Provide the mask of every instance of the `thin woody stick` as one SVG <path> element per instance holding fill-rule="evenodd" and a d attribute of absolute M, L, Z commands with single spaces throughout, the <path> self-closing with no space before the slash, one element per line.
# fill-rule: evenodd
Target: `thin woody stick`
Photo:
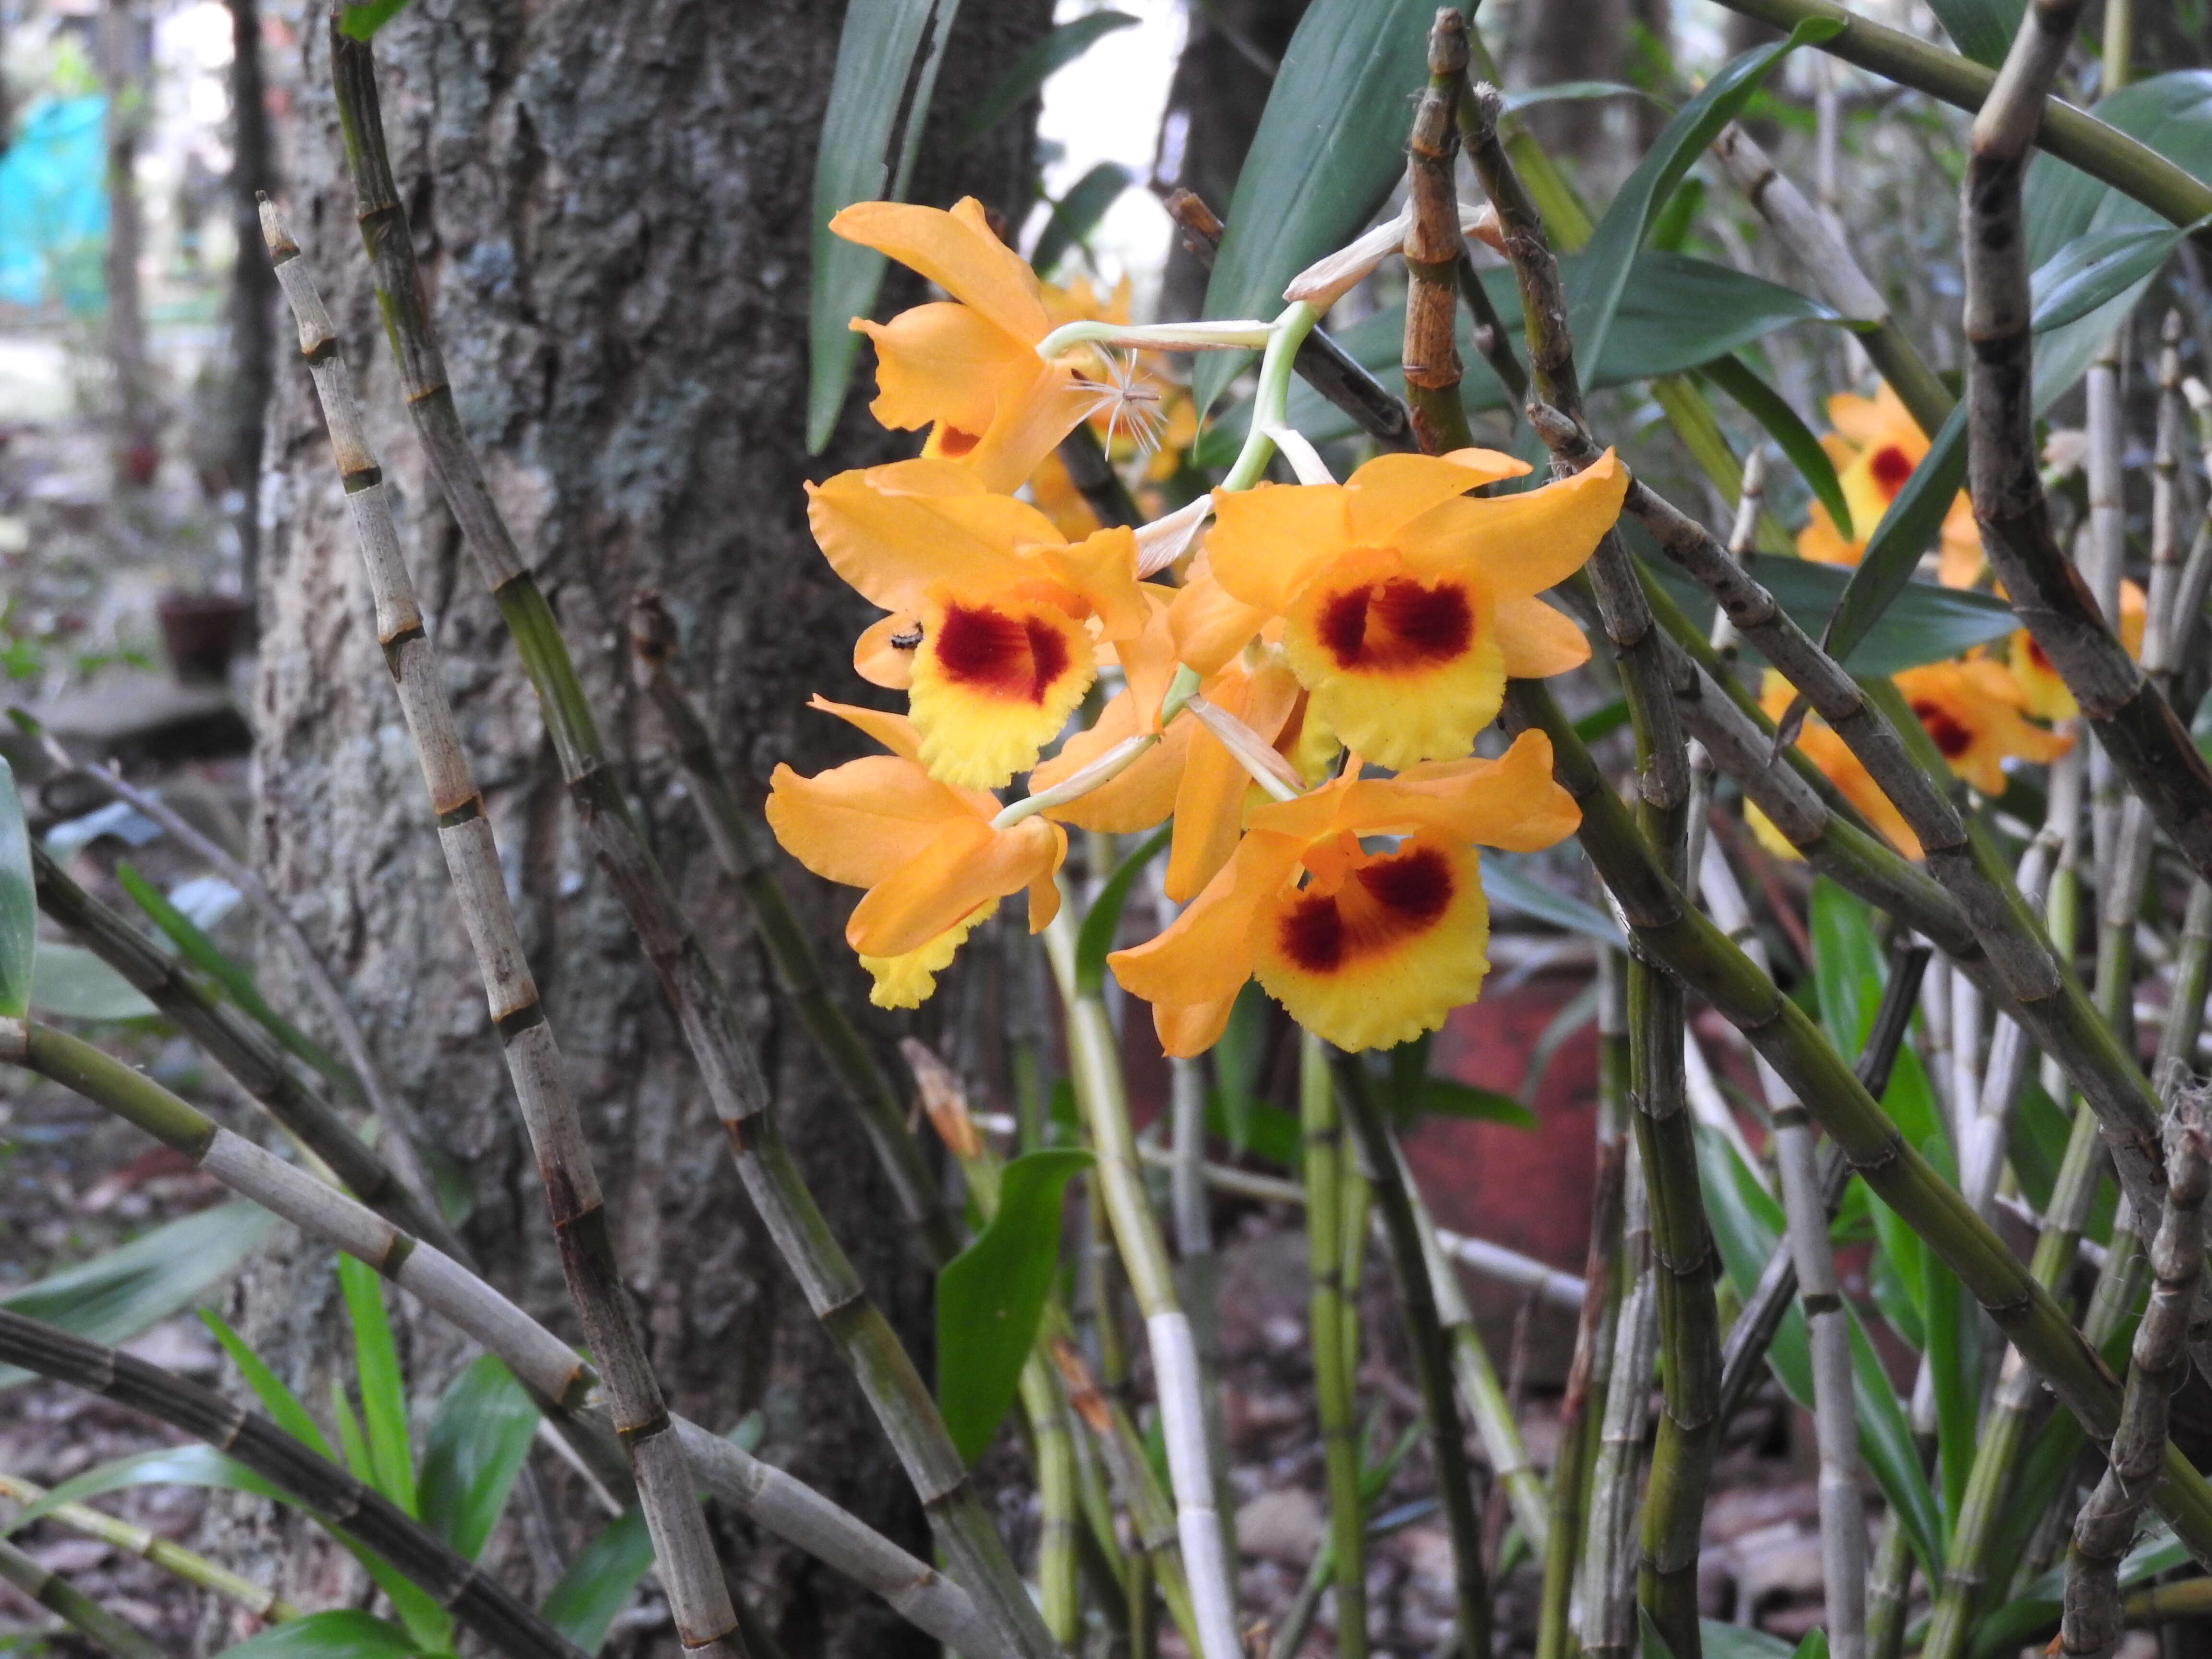
<path fill-rule="evenodd" d="M 733 999 L 679 906 L 619 783 L 555 614 L 497 508 L 458 416 L 386 146 L 369 43 L 347 38 L 334 5 L 329 27 L 333 78 L 360 225 L 415 428 L 483 578 L 500 608 L 530 678 L 585 835 L 657 975 L 692 1053 L 748 1194 L 823 1330 L 847 1360 L 922 1503 L 951 1565 L 1029 1659 L 1045 1659 L 1057 1650 L 980 1499 L 925 1382 L 838 1243 L 782 1136 L 768 1087 Z"/>
<path fill-rule="evenodd" d="M 1353 1397 L 1353 1368 L 1346 1353 L 1341 1267 L 1341 1206 L 1345 1133 L 1325 1044 L 1310 1032 L 1300 1033 L 1300 1097 L 1309 1263 L 1309 1340 L 1312 1351 L 1317 1422 L 1323 1461 L 1337 1610 L 1338 1650 L 1348 1659 L 1363 1659 L 1368 1650 L 1364 1535 L 1365 1515 Z"/>
<path fill-rule="evenodd" d="M 510 1659 L 585 1659 L 581 1652 L 507 1589 L 380 1493 L 323 1457 L 267 1418 L 166 1370 L 7 1310 L 0 1310 L 0 1359 L 106 1398 L 174 1427 L 227 1454 L 365 1545 Z"/>
<path fill-rule="evenodd" d="M 463 921 L 484 981 L 489 1010 L 535 1152 L 571 1298 L 603 1374 L 617 1431 L 625 1443 L 679 1637 L 688 1654 L 742 1656 L 745 1648 L 681 1448 L 633 1321 L 581 1123 L 514 922 L 489 819 L 469 769 L 393 526 L 380 469 L 364 440 L 346 366 L 312 276 L 272 204 L 262 203 L 263 233 L 298 325 L 302 356 L 310 368 L 354 518 L 377 615 L 378 633 L 419 758 Z"/>
<path fill-rule="evenodd" d="M 1620 1659 L 1634 1650 L 1635 1603 L 1632 1546 L 1638 1456 L 1644 1442 L 1656 1338 L 1656 1287 L 1648 1190 L 1632 1142 L 1626 1147 L 1621 1261 L 1624 1292 L 1616 1316 L 1607 1394 L 1589 1486 L 1588 1531 L 1582 1570 L 1582 1650 L 1601 1659 Z"/>
<path fill-rule="evenodd" d="M 463 1265 L 263 1148 L 222 1127 L 145 1074 L 67 1035 L 33 1023 L 14 1038 L 0 1025 L 0 1057 L 28 1066 L 143 1130 L 236 1193 L 377 1270 L 503 1362 L 548 1414 L 589 1431 L 572 1442 L 600 1474 L 627 1483 L 621 1454 L 599 1407 L 586 1405 L 599 1376 L 572 1348 Z M 959 1651 L 978 1656 L 1008 1653 L 963 1590 L 781 1470 L 757 1460 L 725 1438 L 678 1417 L 674 1423 L 702 1486 L 764 1527 L 879 1595 L 912 1622 Z"/>
<path fill-rule="evenodd" d="M 2203 1204 L 2211 1179 L 2201 1105 L 2190 1098 L 2177 1112 L 2166 1207 L 2149 1249 L 2154 1279 L 2150 1299 L 2135 1339 L 2118 1428 L 2110 1448 L 2108 1467 L 2075 1522 L 2066 1576 L 2060 1647 L 2072 1659 L 2106 1659 L 2118 1646 L 2124 1624 L 2118 1591 L 2118 1568 L 2166 1456 L 2168 1401 L 2186 1372 L 2188 1327 L 2204 1261 Z"/>

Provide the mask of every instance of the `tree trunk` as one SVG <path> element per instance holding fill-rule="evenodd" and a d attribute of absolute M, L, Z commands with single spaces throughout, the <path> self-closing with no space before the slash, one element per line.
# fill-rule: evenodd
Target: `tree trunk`
<path fill-rule="evenodd" d="M 860 751 L 848 728 L 802 708 L 809 691 L 866 701 L 849 656 L 867 608 L 831 575 L 807 533 L 804 480 L 912 450 L 865 413 L 872 366 L 864 361 L 830 453 L 804 454 L 811 178 L 842 9 L 792 0 L 745 4 L 419 0 L 377 36 L 384 115 L 459 402 L 520 542 L 538 568 L 671 882 L 740 999 L 803 1170 L 869 1288 L 919 1353 L 927 1340 L 928 1281 L 864 1140 L 786 1006 L 706 846 L 627 671 L 627 613 L 635 588 L 657 587 L 685 631 L 681 672 L 721 734 L 726 761 L 757 794 L 780 760 L 809 772 Z M 746 1203 L 687 1051 L 618 906 L 580 840 L 528 684 L 410 434 L 378 317 L 338 144 L 322 18 L 309 13 L 269 67 L 290 103 L 280 130 L 289 216 L 340 328 L 553 1025 L 566 1055 L 653 1359 L 675 1408 L 722 1429 L 759 1410 L 766 1455 L 926 1555 L 920 1512 L 861 1398 Z M 374 631 L 348 516 L 307 376 L 286 352 L 269 417 L 258 720 L 256 854 L 271 883 L 347 976 L 374 1042 L 473 1195 L 464 1236 L 491 1279 L 574 1336 L 544 1206 Z M 922 1644 L 865 1594 L 733 1521 L 722 1528 L 738 1585 L 796 1655 L 921 1652 Z M 338 1318 L 327 1255 L 298 1249 L 262 1264 L 234 1300 L 252 1338 L 311 1401 L 325 1401 Z M 938 88 L 934 127 L 959 115 L 1050 21 L 1050 0 L 966 0 Z M 975 192 L 1018 222 L 1026 200 L 1033 109 L 933 180 L 926 137 L 920 200 Z M 866 979 L 836 935 L 849 902 L 786 866 L 836 981 L 864 1008 Z M 411 1320 L 403 1338 L 419 1425 L 459 1356 L 432 1321 Z M 258 1535 L 291 1582 L 327 1590 L 351 1571 L 289 1523 Z M 574 1482 L 542 1464 L 572 1553 L 590 1514 Z M 509 1525 L 494 1547 L 512 1583 L 542 1596 Z M 677 1651 L 665 1623 L 649 1650 Z"/>
<path fill-rule="evenodd" d="M 1532 0 L 1516 72 L 1526 87 L 1539 88 L 1575 82 L 1620 79 L 1622 42 L 1627 9 L 1623 0 Z M 1535 106 L 1527 112 L 1530 127 L 1549 149 L 1586 161 L 1599 155 L 1609 133 L 1607 106 L 1603 100 L 1565 100 Z"/>
<path fill-rule="evenodd" d="M 259 559 L 258 483 L 266 410 L 273 380 L 276 288 L 272 267 L 262 253 L 256 194 L 276 190 L 262 52 L 260 0 L 228 0 L 233 24 L 234 55 L 230 82 L 233 116 L 233 161 L 228 181 L 238 249 L 228 297 L 229 380 L 222 408 L 228 430 L 223 448 L 225 487 L 243 497 L 234 520 L 238 538 L 240 590 L 250 598 L 256 591 Z"/>

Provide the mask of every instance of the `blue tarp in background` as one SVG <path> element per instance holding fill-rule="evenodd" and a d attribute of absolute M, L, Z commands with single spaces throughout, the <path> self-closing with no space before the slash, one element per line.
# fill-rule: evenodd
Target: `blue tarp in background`
<path fill-rule="evenodd" d="M 46 101 L 27 110 L 14 141 L 0 157 L 0 301 L 33 307 L 58 298 L 74 313 L 97 312 L 102 302 L 100 252 L 108 222 L 104 178 L 103 96 L 92 94 Z"/>

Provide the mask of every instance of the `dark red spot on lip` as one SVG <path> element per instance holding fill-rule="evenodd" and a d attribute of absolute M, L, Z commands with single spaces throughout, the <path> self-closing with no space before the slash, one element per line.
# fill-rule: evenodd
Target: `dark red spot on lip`
<path fill-rule="evenodd" d="M 1465 590 L 1446 582 L 1431 587 L 1408 578 L 1399 577 L 1330 597 L 1316 618 L 1316 635 L 1341 669 L 1388 670 L 1425 666 L 1452 659 L 1465 652 L 1474 635 L 1474 616 Z"/>
<path fill-rule="evenodd" d="M 1972 733 L 1948 710 L 1933 702 L 1922 701 L 1911 704 L 1913 713 L 1918 718 L 1940 751 L 1947 760 L 1955 760 L 1965 754 L 1972 745 Z"/>
<path fill-rule="evenodd" d="M 999 696 L 1042 705 L 1048 688 L 1069 666 L 1069 652 L 1064 637 L 1042 620 L 1012 616 L 988 607 L 970 608 L 957 604 L 948 605 L 936 637 L 936 656 L 948 681 Z"/>
<path fill-rule="evenodd" d="M 939 454 L 949 459 L 960 459 L 970 453 L 981 441 L 980 435 L 969 433 L 948 423 L 940 423 L 937 431 L 937 446 Z"/>
<path fill-rule="evenodd" d="M 1339 895 L 1300 896 L 1279 921 L 1279 941 L 1284 955 L 1307 973 L 1330 974 L 1360 957 L 1376 954 L 1434 924 L 1448 910 L 1455 892 L 1454 875 L 1445 854 L 1433 848 L 1418 847 L 1353 870 L 1350 875 L 1380 914 L 1364 930 L 1347 928 Z"/>
<path fill-rule="evenodd" d="M 1884 446 L 1874 453 L 1870 463 L 1871 476 L 1885 498 L 1893 498 L 1909 477 L 1913 469 L 1913 463 L 1899 445 L 1891 444 Z"/>
<path fill-rule="evenodd" d="M 2049 658 L 2039 643 L 2031 635 L 2027 641 L 2027 653 L 2031 663 L 2037 668 L 2047 673 L 2054 672 Z"/>

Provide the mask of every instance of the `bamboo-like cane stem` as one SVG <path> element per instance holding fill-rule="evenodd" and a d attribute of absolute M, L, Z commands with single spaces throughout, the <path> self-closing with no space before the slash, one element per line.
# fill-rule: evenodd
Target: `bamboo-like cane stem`
<path fill-rule="evenodd" d="M 2212 877 L 2212 773 L 2172 707 L 2130 658 L 2057 543 L 2038 471 L 2031 392 L 2031 306 L 2020 186 L 2046 90 L 2072 39 L 2080 0 L 2037 0 L 2027 9 L 2004 68 L 1972 128 L 1962 212 L 1966 283 L 1965 333 L 1972 349 L 1969 359 L 1969 486 L 1987 556 L 2019 617 L 2067 684 L 2118 771 L 2198 873 Z M 2151 1214 L 2154 1204 L 2138 1200 L 2138 1210 Z"/>
<path fill-rule="evenodd" d="M 1540 683 L 1515 680 L 1508 686 L 1508 725 L 1545 731 L 1553 744 L 1555 777 L 1583 809 L 1580 840 L 1640 944 L 1744 1034 L 1788 1083 L 1875 1193 L 1925 1240 L 2096 1439 L 2109 1436 L 2118 1419 L 2118 1386 L 2064 1314 L 1962 1199 L 1902 1137 L 1804 1014 L 1683 897 L 1656 864 L 1569 722 Z M 2156 1501 L 2190 1548 L 2212 1554 L 2212 1487 L 2177 1454 L 2170 1456 Z"/>
<path fill-rule="evenodd" d="M 83 1504 L 64 1503 L 46 1512 L 44 1519 L 145 1560 L 189 1583 L 234 1601 L 269 1623 L 280 1623 L 301 1616 L 302 1610 L 274 1593 L 143 1527 Z M 20 1477 L 0 1472 L 0 1494 L 26 1507 L 47 1497 L 46 1490 Z"/>
<path fill-rule="evenodd" d="M 2181 453 L 2189 415 L 2182 387 L 2179 349 L 2184 328 L 2179 312 L 2169 310 L 2162 322 L 2158 372 L 2158 398 L 2153 471 L 2149 577 L 2141 659 L 2144 672 L 2161 690 L 2171 695 L 2171 679 L 2191 617 L 2177 609 L 2183 556 L 2181 530 L 2184 506 L 2181 482 Z"/>
<path fill-rule="evenodd" d="M 1626 1254 L 1623 1234 L 1628 1151 L 1625 1132 L 1628 1083 L 1625 963 L 1617 951 L 1601 951 L 1597 974 L 1599 1057 L 1596 1164 L 1583 1294 L 1578 1312 L 1576 1342 L 1560 1404 L 1559 1443 L 1551 1482 L 1535 1659 L 1565 1659 L 1573 1644 L 1572 1607 L 1603 1419 L 1609 1409 L 1615 1321 L 1620 1310 Z"/>
<path fill-rule="evenodd" d="M 263 202 L 263 228 L 325 415 L 338 471 L 350 504 L 376 611 L 377 629 L 420 763 L 459 902 L 538 1163 L 572 1300 L 606 1381 L 609 1401 L 629 1457 L 680 1638 L 687 1650 L 742 1654 L 733 1609 L 662 1395 L 632 1320 L 580 1120 L 514 919 L 489 819 L 462 749 L 386 499 L 381 471 L 367 445 L 335 333 L 309 271 L 271 203 Z"/>
<path fill-rule="evenodd" d="M 1919 424 L 1931 436 L 1948 417 L 1955 399 L 1907 337 L 1828 217 L 1805 197 L 1739 124 L 1730 122 L 1711 148 L 1730 179 L 1770 227 L 1820 295 L 1851 326 L 1853 337 Z"/>
<path fill-rule="evenodd" d="M 1818 43 L 1820 50 L 1971 113 L 1984 108 L 1999 76 L 1986 67 L 1904 32 L 1876 23 L 1834 0 L 1721 0 L 1728 9 L 1786 32 L 1808 19 L 1832 19 L 1842 26 L 1838 34 Z M 2212 189 L 2154 150 L 2060 99 L 2041 96 L 2025 111 L 2035 145 L 2148 206 L 2177 226 L 2190 226 L 2212 211 Z"/>
<path fill-rule="evenodd" d="M 229 1188 L 379 1271 L 500 1359 L 547 1413 L 595 1431 L 579 1443 L 586 1455 L 603 1446 L 615 1468 L 592 1473 L 626 1480 L 623 1456 L 597 1409 L 583 1406 L 599 1378 L 573 1348 L 462 1265 L 356 1202 L 210 1120 L 142 1073 L 64 1033 L 33 1024 L 12 1039 L 0 1025 L 0 1059 L 28 1065 L 155 1137 Z M 767 1528 L 878 1594 L 914 1624 L 965 1653 L 999 1656 L 1008 1652 L 963 1590 L 784 1472 L 758 1461 L 721 1437 L 678 1417 L 674 1423 L 702 1486 Z"/>
<path fill-rule="evenodd" d="M 1723 1342 L 1719 1419 L 1723 1431 L 1748 1394 L 1764 1364 L 1766 1352 L 1799 1286 L 1796 1261 L 1787 1237 L 1776 1249 Z M 1929 956 L 1927 946 L 1914 942 L 1897 952 L 1863 1047 L 1853 1066 L 1854 1075 L 1872 1097 L 1880 1099 L 1886 1091 L 1897 1054 L 1905 1042 Z M 1826 1212 L 1832 1217 L 1841 1202 L 1850 1173 L 1847 1162 L 1832 1145 L 1818 1159 L 1819 1185 Z M 1776 1074 L 1776 1084 L 1786 1091 L 1789 1085 Z"/>
<path fill-rule="evenodd" d="M 1424 453 L 1439 454 L 1473 444 L 1461 393 L 1462 366 L 1455 337 L 1460 272 L 1468 264 L 1454 177 L 1459 144 L 1454 110 L 1467 82 L 1467 23 L 1456 8 L 1439 9 L 1428 36 L 1428 83 L 1417 106 L 1408 145 L 1407 179 L 1411 214 L 1402 248 L 1408 274 L 1402 359 L 1407 401 L 1413 413 L 1413 434 Z"/>
<path fill-rule="evenodd" d="M 1350 1358 L 1344 1351 L 1346 1329 L 1341 1280 L 1343 1133 L 1326 1045 L 1310 1032 L 1300 1033 L 1300 1093 L 1309 1259 L 1309 1337 L 1314 1367 L 1317 1414 L 1326 1481 L 1337 1613 L 1337 1648 L 1348 1659 L 1358 1659 L 1367 1652 L 1364 1521 Z"/>
<path fill-rule="evenodd" d="M 1583 1652 L 1603 1659 L 1620 1659 L 1637 1650 L 1633 1535 L 1637 1468 L 1644 1437 L 1650 1382 L 1657 1339 L 1656 1289 L 1648 1193 L 1639 1155 L 1632 1139 L 1626 1142 L 1620 1280 L 1625 1291 L 1617 1310 L 1605 1404 L 1590 1480 L 1587 1541 L 1583 1553 L 1581 1596 Z"/>
<path fill-rule="evenodd" d="M 2168 1401 L 2188 1369 L 2187 1341 L 2204 1254 L 2203 1203 L 2212 1179 L 2201 1104 L 2192 1097 L 2179 1105 L 2174 1127 L 2167 1203 L 2149 1250 L 2154 1285 L 2136 1334 L 2118 1428 L 2109 1449 L 2108 1467 L 2075 1521 L 2066 1574 L 2060 1645 L 2069 1659 L 2104 1659 L 2117 1648 L 2124 1626 L 2117 1573 L 2167 1454 Z"/>
<path fill-rule="evenodd" d="M 9 1542 L 0 1538 L 0 1577 L 67 1623 L 78 1635 L 114 1659 L 164 1659 L 161 1648 L 153 1641 Z"/>
<path fill-rule="evenodd" d="M 963 1241 L 907 1122 L 903 1104 L 878 1058 L 825 979 L 821 963 L 793 911 L 754 813 L 744 808 L 706 723 L 675 677 L 676 625 L 655 594 L 645 591 L 632 599 L 631 636 L 634 676 L 660 717 L 719 864 L 742 894 L 787 995 L 855 1112 L 890 1180 L 907 1221 L 933 1266 L 940 1267 L 957 1253 Z"/>
<path fill-rule="evenodd" d="M 1719 600 L 1747 640 L 1803 692 L 1893 802 L 1923 846 L 1928 871 L 1957 901 L 2007 994 L 2006 1011 L 2027 1026 L 2040 1048 L 2057 1057 L 2097 1111 L 2126 1191 L 2144 1213 L 2162 1203 L 2163 1176 L 2157 1098 L 2064 963 L 2051 953 L 2001 857 L 1967 823 L 1929 768 L 1946 772 L 1918 724 L 1886 682 L 1862 685 L 1806 635 L 1774 599 L 1699 526 L 1637 479 L 1628 489 L 1624 507 L 1651 530 L 1665 552 Z M 1540 407 L 1530 416 L 1555 453 L 1580 465 L 1596 460 L 1599 450 L 1586 431 Z"/>
<path fill-rule="evenodd" d="M 1100 996 L 1079 990 L 1076 979 L 1074 903 L 1067 896 L 1044 934 L 1046 949 L 1066 1011 L 1070 1066 L 1077 1100 L 1097 1160 L 1095 1173 L 1122 1263 L 1146 1324 L 1182 1547 L 1204 1659 L 1237 1659 L 1242 1646 L 1236 1630 L 1234 1597 L 1217 1502 L 1193 1334 L 1176 1294 L 1164 1242 L 1144 1188 L 1114 1035 Z"/>
<path fill-rule="evenodd" d="M 469 1562 L 386 1498 L 323 1457 L 263 1415 L 134 1356 L 91 1342 L 9 1310 L 0 1310 L 0 1360 L 105 1397 L 163 1422 L 227 1454 L 374 1552 L 500 1652 L 516 1659 L 583 1659 L 580 1650 L 477 1566 Z"/>
<path fill-rule="evenodd" d="M 334 6 L 329 28 L 333 79 L 359 222 L 413 422 L 463 537 L 504 617 L 535 691 L 551 744 L 586 836 L 673 1008 L 750 1199 L 822 1327 L 846 1358 L 922 1503 L 948 1560 L 989 1616 L 1001 1621 L 1027 1659 L 1046 1659 L 1055 1649 L 979 1498 L 921 1377 L 830 1231 L 783 1138 L 765 1082 L 731 995 L 679 908 L 614 772 L 556 617 L 494 502 L 458 416 L 386 148 L 369 43 L 346 37 Z"/>
<path fill-rule="evenodd" d="M 1716 1253 L 1705 1217 L 1682 1075 L 1683 1008 L 1679 984 L 1632 951 L 1628 975 L 1634 1121 L 1652 1198 L 1653 1238 L 1665 1352 L 1665 1402 L 1644 1513 L 1639 1597 L 1678 1659 L 1696 1659 L 1700 1649 L 1695 1584 L 1700 1519 L 1716 1441 L 1720 1334 L 1713 1294 Z M 1586 569 L 1605 632 L 1619 659 L 1637 744 L 1640 825 L 1662 864 L 1679 878 L 1685 847 L 1689 786 L 1686 751 L 1662 657 L 1662 641 L 1632 559 L 1614 532 L 1607 532 Z M 1559 270 L 1538 216 L 1497 135 L 1501 96 L 1486 85 L 1470 91 L 1476 118 L 1466 128 L 1467 146 L 1494 209 L 1521 297 L 1535 397 L 1580 416 L 1581 392 Z"/>
<path fill-rule="evenodd" d="M 129 783 L 112 765 L 82 767 L 78 771 L 112 797 L 148 817 L 239 891 L 281 940 L 302 982 L 331 1026 L 363 1098 L 383 1131 L 382 1151 L 395 1172 L 426 1209 L 434 1208 L 434 1194 L 417 1151 L 422 1133 L 411 1109 L 376 1056 L 343 992 L 304 931 L 255 872 L 155 794 Z"/>
<path fill-rule="evenodd" d="M 40 908 L 137 988 L 206 1051 L 279 1126 L 299 1140 L 370 1207 L 457 1257 L 465 1251 L 451 1229 L 297 1073 L 264 1030 L 199 984 L 177 959 L 157 947 L 122 916 L 81 888 L 40 845 L 32 843 L 33 878 Z"/>
<path fill-rule="evenodd" d="M 1373 1099 L 1358 1056 L 1330 1051 L 1329 1060 L 1343 1115 L 1353 1132 L 1389 1249 L 1428 1433 L 1428 1441 L 1453 1559 L 1459 1652 L 1468 1659 L 1489 1659 L 1492 1651 L 1489 1585 L 1482 1561 L 1480 1522 L 1454 1390 L 1450 1356 L 1395 1138 Z"/>
<path fill-rule="evenodd" d="M 1024 1366 L 1018 1384 L 1020 1399 L 1035 1442 L 1036 1475 L 1041 1514 L 1037 1561 L 1040 1610 L 1044 1624 L 1056 1643 L 1072 1650 L 1081 1633 L 1077 1568 L 1078 1497 L 1074 1449 L 1063 1406 L 1050 1369 L 1042 1354 L 1033 1350 Z"/>
<path fill-rule="evenodd" d="M 1847 1310 L 1841 1297 L 1829 1236 L 1831 1208 L 1817 1166 L 1809 1116 L 1786 1084 L 1762 1058 L 1758 1069 L 1770 1111 L 1786 1224 L 1787 1244 L 1796 1274 L 1811 1351 L 1827 1638 L 1833 1659 L 1865 1659 L 1867 1534 Z M 1771 973 L 1741 887 L 1719 847 L 1709 844 L 1698 882 L 1709 914 L 1760 969 Z"/>

